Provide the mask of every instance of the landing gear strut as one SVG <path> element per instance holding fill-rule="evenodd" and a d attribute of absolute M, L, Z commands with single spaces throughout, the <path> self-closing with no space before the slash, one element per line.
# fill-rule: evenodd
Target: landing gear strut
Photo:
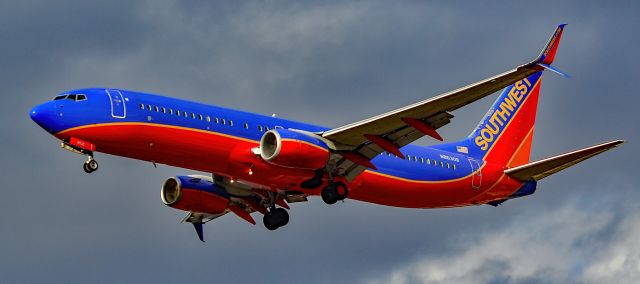
<path fill-rule="evenodd" d="M 88 155 L 88 160 L 84 163 L 83 168 L 86 173 L 91 173 L 98 170 L 99 166 L 97 161 L 95 159 L 94 160 L 92 155 Z"/>
<path fill-rule="evenodd" d="M 342 183 L 338 182 L 339 183 L 331 182 L 321 191 L 321 196 L 323 201 L 327 204 L 334 204 L 338 201 L 346 199 L 348 195 L 348 190 L 346 186 Z"/>

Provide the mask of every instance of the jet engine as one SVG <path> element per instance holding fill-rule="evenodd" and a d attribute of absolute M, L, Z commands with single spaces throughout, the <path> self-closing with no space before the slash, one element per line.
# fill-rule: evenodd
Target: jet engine
<path fill-rule="evenodd" d="M 292 168 L 307 169 L 316 169 L 323 168 L 326 164 L 330 156 L 329 149 L 326 143 L 319 138 L 310 133 L 309 134 L 285 129 L 274 129 L 266 132 L 262 137 L 260 141 L 260 155 L 263 160 L 275 165 Z"/>
<path fill-rule="evenodd" d="M 168 178 L 163 184 L 161 191 L 161 197 L 164 204 L 170 207 L 186 211 L 211 214 L 218 214 L 224 212 L 229 203 L 229 195 L 225 189 L 219 186 L 215 185 L 210 177 L 191 175 L 189 176 L 178 176 Z"/>

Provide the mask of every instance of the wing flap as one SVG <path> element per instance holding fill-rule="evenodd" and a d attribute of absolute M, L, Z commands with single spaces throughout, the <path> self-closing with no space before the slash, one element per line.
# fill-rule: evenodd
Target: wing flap
<path fill-rule="evenodd" d="M 624 142 L 623 140 L 615 140 L 567 153 L 545 159 L 509 169 L 505 170 L 505 174 L 522 181 L 537 181 L 583 161 L 613 148 Z"/>

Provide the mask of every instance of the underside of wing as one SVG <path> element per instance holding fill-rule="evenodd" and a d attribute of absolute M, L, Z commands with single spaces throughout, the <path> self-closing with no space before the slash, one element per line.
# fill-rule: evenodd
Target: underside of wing
<path fill-rule="evenodd" d="M 436 139 L 443 140 L 435 130 L 449 123 L 453 116 L 450 112 L 490 95 L 529 76 L 538 71 L 550 68 L 565 25 L 559 25 L 539 57 L 527 64 L 522 65 L 514 69 L 423 101 L 373 117 L 327 131 L 321 134 L 323 138 L 332 141 L 338 154 L 336 168 L 339 174 L 351 180 L 368 168 L 376 168 L 370 162 L 374 157 L 385 151 L 404 158 L 399 149 L 426 135 Z"/>

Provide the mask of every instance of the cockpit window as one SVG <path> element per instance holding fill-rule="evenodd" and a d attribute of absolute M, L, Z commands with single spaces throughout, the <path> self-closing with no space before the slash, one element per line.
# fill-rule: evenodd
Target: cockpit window
<path fill-rule="evenodd" d="M 52 100 L 59 100 L 68 99 L 74 101 L 82 101 L 87 99 L 86 95 L 82 94 L 66 94 L 62 95 L 59 95 L 53 98 L 55 99 Z"/>

